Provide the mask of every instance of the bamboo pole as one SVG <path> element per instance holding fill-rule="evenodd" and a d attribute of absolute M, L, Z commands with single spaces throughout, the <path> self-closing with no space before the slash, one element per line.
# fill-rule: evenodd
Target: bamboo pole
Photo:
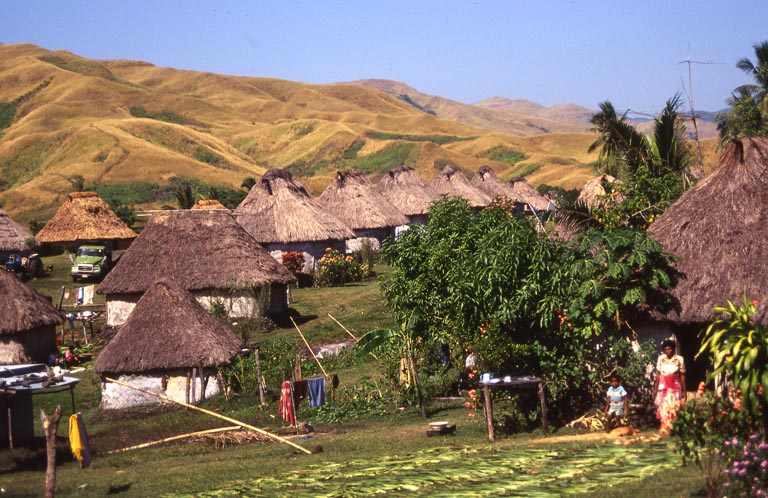
<path fill-rule="evenodd" d="M 346 332 L 357 342 L 359 341 L 359 338 L 358 338 L 342 324 L 329 313 L 328 312 L 328 316 L 335 322 Z"/>
<path fill-rule="evenodd" d="M 289 445 L 306 453 L 311 455 L 311 451 L 304 448 L 286 439 L 264 430 L 237 420 L 194 405 L 175 400 L 165 395 L 140 388 L 118 380 L 107 377 L 105 379 L 110 382 L 165 400 L 195 410 L 205 413 L 212 416 L 241 426 L 267 436 L 271 438 Z"/>
<path fill-rule="evenodd" d="M 345 326 L 329 313 L 328 312 L 328 316 L 334 321 L 346 332 L 354 339 L 356 343 L 359 342 L 359 338 L 355 336 L 352 332 L 348 330 Z M 378 360 L 378 358 L 373 352 L 369 352 L 368 354 L 375 359 Z"/>
<path fill-rule="evenodd" d="M 295 322 L 292 317 L 289 317 L 291 321 L 301 337 L 320 368 L 326 378 L 330 378 L 328 374 L 325 370 L 317 357 L 308 342 L 296 323 Z"/>
<path fill-rule="evenodd" d="M 213 433 L 231 431 L 243 428 L 240 426 L 229 426 L 227 427 L 217 428 L 189 433 L 170 437 L 124 448 L 106 452 L 107 455 L 112 454 L 139 449 L 171 441 Z"/>

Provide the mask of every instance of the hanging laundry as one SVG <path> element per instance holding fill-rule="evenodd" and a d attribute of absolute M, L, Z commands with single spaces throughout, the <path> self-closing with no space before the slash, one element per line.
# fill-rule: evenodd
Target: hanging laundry
<path fill-rule="evenodd" d="M 280 402 L 278 408 L 278 412 L 289 425 L 295 425 L 295 415 L 291 390 L 292 392 L 290 381 L 284 381 L 282 385 Z"/>
<path fill-rule="evenodd" d="M 92 285 L 84 287 L 84 304 L 88 305 L 93 304 L 94 293 L 95 289 L 95 285 Z"/>
<path fill-rule="evenodd" d="M 82 415 L 79 412 L 70 416 L 69 421 L 69 439 L 73 456 L 79 461 L 81 469 L 87 468 L 91 462 L 91 454 L 89 446 L 88 437 Z"/>
<path fill-rule="evenodd" d="M 70 292 L 69 288 L 65 288 L 64 290 L 63 299 L 66 300 L 70 298 Z"/>
<path fill-rule="evenodd" d="M 76 293 L 76 305 L 80 305 L 84 304 L 85 291 L 85 287 L 78 287 Z"/>
<path fill-rule="evenodd" d="M 309 392 L 310 406 L 315 407 L 323 406 L 325 397 L 325 384 L 326 379 L 323 377 L 317 377 L 319 378 L 307 379 L 307 387 Z"/>
<path fill-rule="evenodd" d="M 308 393 L 308 385 L 307 380 L 300 380 L 293 383 L 293 395 L 294 407 L 298 407 L 303 399 L 305 399 Z"/>

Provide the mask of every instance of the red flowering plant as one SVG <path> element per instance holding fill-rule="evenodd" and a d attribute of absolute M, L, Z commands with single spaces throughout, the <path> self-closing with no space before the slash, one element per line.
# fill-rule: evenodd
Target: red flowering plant
<path fill-rule="evenodd" d="M 282 255 L 282 263 L 294 276 L 298 278 L 299 274 L 303 271 L 305 260 L 304 256 L 301 252 L 295 251 L 288 252 L 284 252 Z"/>
<path fill-rule="evenodd" d="M 477 389 L 472 389 L 467 392 L 468 400 L 464 403 L 465 407 L 468 411 L 468 418 L 475 418 L 476 414 L 476 410 L 477 410 L 479 406 L 479 402 L 477 396 Z"/>
<path fill-rule="evenodd" d="M 350 255 L 344 255 L 328 246 L 323 256 L 318 261 L 318 276 L 317 281 L 320 286 L 332 286 L 361 281 L 364 275 L 363 266 L 353 260 L 355 259 Z"/>

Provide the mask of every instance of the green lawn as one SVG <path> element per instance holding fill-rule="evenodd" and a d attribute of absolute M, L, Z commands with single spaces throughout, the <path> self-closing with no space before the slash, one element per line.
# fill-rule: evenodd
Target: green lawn
<path fill-rule="evenodd" d="M 681 467 L 668 441 L 619 445 L 609 437 L 577 436 L 563 441 L 564 430 L 547 435 L 541 433 L 500 435 L 495 443 L 488 442 L 482 417 L 470 418 L 461 401 L 433 401 L 428 405 L 433 420 L 447 420 L 458 425 L 454 436 L 426 437 L 426 423 L 414 407 L 384 415 L 349 419 L 336 424 L 317 423 L 315 410 L 303 403 L 298 418 L 313 423 L 317 432 L 313 438 L 295 440 L 308 450 L 321 444 L 323 451 L 309 456 L 277 442 L 224 443 L 208 439 L 188 439 L 127 452 L 109 453 L 124 447 L 229 424 L 196 411 L 173 408 L 106 412 L 98 409 L 100 381 L 89 369 L 79 375 L 81 382 L 75 390 L 77 407 L 84 414 L 94 455 L 92 467 L 81 471 L 69 452 L 66 421 L 71 412 L 68 392 L 35 397 L 36 434 L 42 434 L 38 415 L 41 408 L 50 414 L 58 403 L 64 408 L 59 434 L 57 497 L 242 496 L 365 496 L 385 492 L 392 496 L 563 496 L 633 497 L 642 496 L 695 496 L 703 489 L 703 480 L 694 467 Z M 345 339 L 350 337 L 326 315 L 331 314 L 358 336 L 373 328 L 390 325 L 390 319 L 374 279 L 363 283 L 336 288 L 295 290 L 292 308 L 302 330 L 313 344 Z M 42 496 L 44 483 L 45 455 L 39 440 L 35 447 L 0 451 L 0 496 Z M 283 428 L 274 403 L 262 408 L 254 397 L 219 397 L 205 401 L 206 408 L 256 426 L 276 430 Z M 54 264 L 53 275 L 29 283 L 44 293 L 57 293 L 62 284 L 71 286 L 65 256 L 45 259 L 45 265 Z M 343 388 L 358 385 L 360 377 L 375 375 L 375 363 L 365 361 L 339 370 Z M 301 341 L 290 322 L 255 340 L 268 341 L 278 338 Z"/>

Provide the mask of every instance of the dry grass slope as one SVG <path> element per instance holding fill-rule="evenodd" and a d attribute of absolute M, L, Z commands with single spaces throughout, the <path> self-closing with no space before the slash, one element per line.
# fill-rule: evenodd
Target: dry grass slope
<path fill-rule="evenodd" d="M 447 120 L 422 111 L 402 99 L 378 89 L 356 84 L 313 85 L 268 78 L 230 76 L 157 67 L 149 63 L 125 60 L 95 61 L 62 51 L 52 52 L 30 44 L 0 45 L 0 102 L 12 103 L 14 113 L 9 125 L 0 130 L 0 199 L 5 211 L 18 220 L 49 217 L 73 188 L 68 178 L 80 174 L 88 185 L 98 183 L 165 182 L 173 176 L 194 177 L 211 184 L 238 188 L 244 177 L 260 177 L 268 168 L 287 168 L 316 196 L 332 182 L 336 169 L 359 169 L 375 179 L 389 169 L 403 163 L 415 168 L 430 183 L 445 164 L 451 163 L 472 174 L 482 165 L 491 165 L 502 179 L 523 175 L 534 184 L 548 183 L 569 188 L 579 187 L 593 175 L 594 155 L 585 154 L 593 135 L 574 132 L 572 124 L 562 129 L 568 133 L 530 136 L 535 127 L 508 120 L 509 129 L 497 133 L 459 122 L 460 108 L 441 100 Z M 489 160 L 486 153 L 497 146 L 521 152 L 526 159 L 518 164 Z"/>

